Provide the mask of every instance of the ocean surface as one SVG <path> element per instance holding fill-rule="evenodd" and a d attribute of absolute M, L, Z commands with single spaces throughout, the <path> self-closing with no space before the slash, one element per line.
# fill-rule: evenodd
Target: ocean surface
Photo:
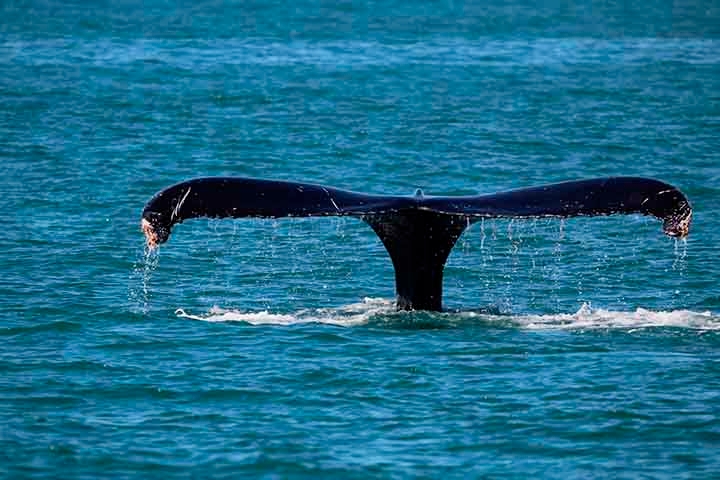
<path fill-rule="evenodd" d="M 0 478 L 720 478 L 720 7 L 714 1 L 596 1 L 420 2 L 328 1 L 2 0 L 0 12 Z M 176 227 L 168 244 L 147 252 L 139 225 L 143 205 L 160 189 L 188 178 L 212 175 L 235 175 L 312 182 L 362 192 L 410 195 L 419 187 L 428 195 L 478 194 L 565 180 L 614 175 L 649 176 L 677 185 L 691 200 L 695 214 L 688 240 L 668 239 L 656 219 L 638 216 L 549 220 L 487 220 L 471 227 L 458 242 L 445 270 L 444 313 L 394 312 L 394 275 L 388 254 L 367 224 L 352 218 L 192 220 Z"/>

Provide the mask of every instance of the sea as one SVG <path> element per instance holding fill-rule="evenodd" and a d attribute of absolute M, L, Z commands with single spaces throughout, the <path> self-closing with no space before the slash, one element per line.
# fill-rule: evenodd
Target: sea
<path fill-rule="evenodd" d="M 504 478 L 720 479 L 720 7 L 716 1 L 494 0 L 364 0 L 1 0 L 0 15 L 0 478 L 72 479 L 125 478 L 401 479 L 408 478 Z M 369 226 L 356 218 L 198 219 L 183 222 L 159 249 L 147 250 L 140 227 L 141 210 L 155 193 L 174 183 L 200 176 L 239 176 L 308 182 L 366 193 L 411 195 L 420 187 L 426 195 L 475 195 L 568 180 L 625 175 L 657 178 L 680 188 L 693 204 L 693 225 L 687 239 L 667 238 L 658 219 L 638 215 L 560 219 L 489 219 L 473 224 L 458 241 L 444 271 L 444 312 L 395 312 L 394 272 L 388 254 Z"/>

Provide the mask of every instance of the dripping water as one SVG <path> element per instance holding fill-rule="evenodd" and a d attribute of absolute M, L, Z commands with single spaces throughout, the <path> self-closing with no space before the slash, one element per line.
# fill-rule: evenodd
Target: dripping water
<path fill-rule="evenodd" d="M 465 227 L 465 232 L 461 235 L 460 240 L 460 249 L 465 256 L 471 252 L 471 243 L 468 239 L 467 231 L 471 225 L 470 217 L 465 217 L 466 226 Z"/>
<path fill-rule="evenodd" d="M 674 260 L 672 266 L 672 271 L 677 271 L 684 275 L 687 265 L 687 239 L 685 238 L 679 239 L 674 237 Z"/>
<path fill-rule="evenodd" d="M 483 266 L 487 265 L 486 264 L 485 257 L 485 242 L 486 238 L 485 225 L 485 218 L 481 218 L 481 225 L 480 229 L 481 231 L 481 235 L 480 248 L 483 261 Z"/>
<path fill-rule="evenodd" d="M 128 299 L 132 310 L 137 311 L 144 315 L 148 314 L 151 294 L 150 287 L 150 282 L 153 272 L 157 269 L 159 262 L 159 248 L 150 248 L 145 244 L 142 255 L 134 262 L 130 277 Z"/>
<path fill-rule="evenodd" d="M 563 266 L 563 254 L 562 243 L 565 238 L 565 219 L 560 219 L 559 221 L 558 236 L 552 252 L 554 263 L 554 267 L 552 275 L 552 296 L 555 302 L 555 311 L 559 312 L 561 307 L 560 302 L 560 279 Z"/>

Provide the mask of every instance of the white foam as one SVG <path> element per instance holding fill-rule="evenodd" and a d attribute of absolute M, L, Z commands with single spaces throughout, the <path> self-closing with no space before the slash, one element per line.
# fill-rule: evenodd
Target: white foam
<path fill-rule="evenodd" d="M 616 311 L 592 308 L 589 304 L 583 304 L 576 313 L 518 315 L 512 314 L 502 315 L 473 312 L 443 313 L 424 313 L 423 322 L 427 323 L 429 314 L 431 322 L 440 325 L 460 325 L 479 321 L 488 324 L 496 324 L 500 326 L 513 326 L 524 329 L 536 330 L 637 329 L 656 327 L 671 327 L 701 330 L 720 330 L 720 316 L 707 311 L 699 312 L 689 310 L 655 311 L 639 308 L 634 311 Z M 177 309 L 175 313 L 178 317 L 208 322 L 243 322 L 253 325 L 274 325 L 285 326 L 308 323 L 327 324 L 346 327 L 365 325 L 371 322 L 376 322 L 391 325 L 412 323 L 413 314 L 406 312 L 395 312 L 394 301 L 386 299 L 366 298 L 361 302 L 335 308 L 309 309 L 287 314 L 275 313 L 264 311 L 247 312 L 217 307 L 211 308 L 207 314 L 188 314 L 184 309 Z"/>
<path fill-rule="evenodd" d="M 289 325 L 298 323 L 298 318 L 293 315 L 275 314 L 265 311 L 244 313 L 232 310 L 226 310 L 214 306 L 206 316 L 188 314 L 182 309 L 177 309 L 175 313 L 179 317 L 209 322 L 231 322 L 236 321 L 249 323 L 255 325 L 267 324 L 282 325 Z"/>
<path fill-rule="evenodd" d="M 720 316 L 713 314 L 709 311 L 697 312 L 689 310 L 655 311 L 639 308 L 634 311 L 617 311 L 593 308 L 588 304 L 583 304 L 577 312 L 569 314 L 492 316 L 483 316 L 487 319 L 503 320 L 521 328 L 536 330 L 550 330 L 555 329 L 574 330 L 597 329 L 626 329 L 630 330 L 654 327 L 671 327 L 704 330 L 720 330 Z M 473 313 L 468 313 L 467 316 L 478 316 Z"/>
<path fill-rule="evenodd" d="M 390 314 L 395 312 L 394 302 L 384 299 L 365 298 L 362 302 L 335 308 L 304 310 L 299 311 L 293 314 L 279 314 L 266 311 L 252 312 L 245 312 L 214 307 L 205 315 L 194 315 L 186 313 L 183 309 L 177 309 L 175 313 L 179 317 L 210 322 L 244 322 L 253 325 L 281 325 L 285 326 L 304 323 L 318 323 L 349 327 L 367 324 L 371 317 L 375 315 Z"/>

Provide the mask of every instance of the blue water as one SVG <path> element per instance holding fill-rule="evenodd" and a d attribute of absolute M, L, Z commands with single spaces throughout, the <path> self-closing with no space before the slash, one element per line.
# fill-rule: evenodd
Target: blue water
<path fill-rule="evenodd" d="M 0 273 L 0 478 L 38 478 L 254 478 L 716 478 L 720 469 L 720 286 L 720 10 L 715 2 L 526 2 L 445 2 L 201 1 L 197 2 L 6 0 L 0 4 Z M 648 175 L 675 184 L 687 194 L 695 208 L 693 228 L 687 242 L 663 237 L 660 222 L 640 216 L 526 221 L 490 220 L 473 225 L 459 241 L 446 266 L 444 303 L 451 313 L 395 313 L 393 272 L 389 258 L 371 228 L 354 219 L 196 220 L 179 225 L 158 252 L 145 251 L 139 225 L 141 208 L 157 190 L 191 176 L 234 175 L 301 180 L 372 193 L 476 194 L 563 180 L 610 175 Z"/>

